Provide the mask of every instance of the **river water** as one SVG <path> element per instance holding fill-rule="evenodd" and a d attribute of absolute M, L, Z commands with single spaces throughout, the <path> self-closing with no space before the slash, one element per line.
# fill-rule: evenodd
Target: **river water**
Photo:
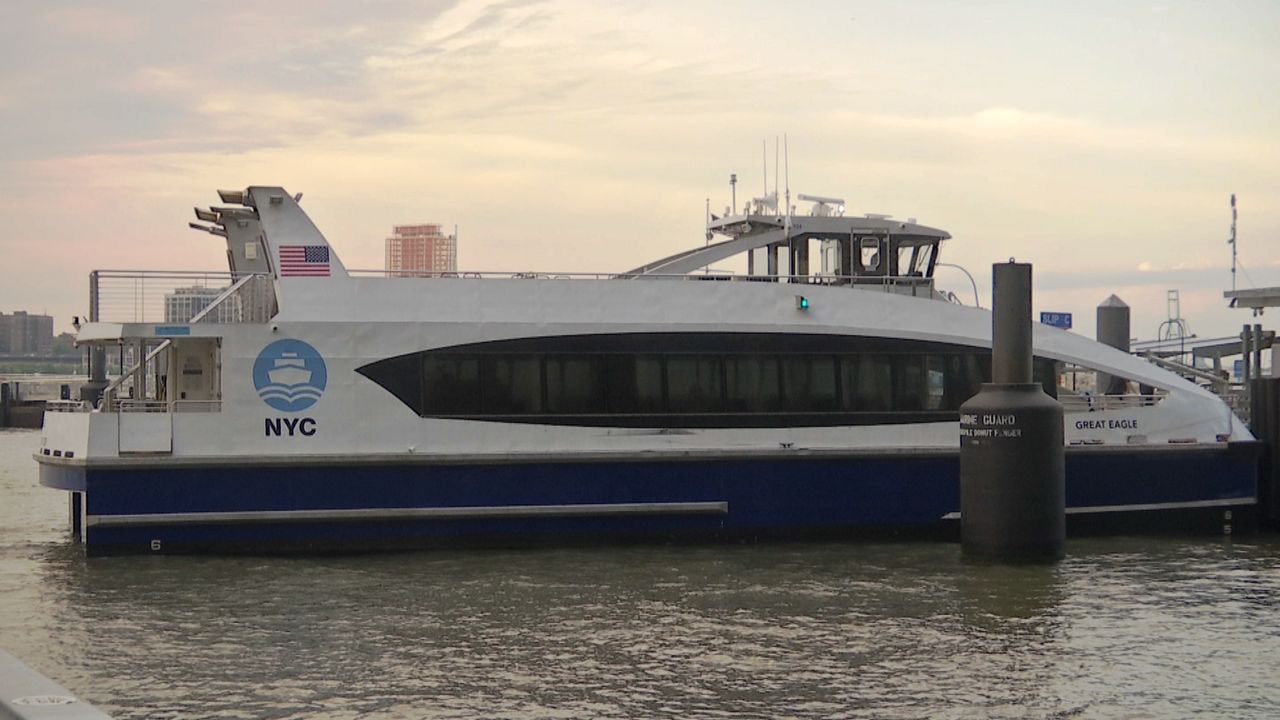
<path fill-rule="evenodd" d="M 36 485 L 35 431 L 0 431 L 0 645 L 114 718 L 1093 718 L 1280 717 L 1280 539 L 1268 537 L 1071 540 L 1066 561 L 1052 568 L 1004 568 L 965 564 L 955 544 L 916 542 L 442 552 L 308 558 L 86 557 L 67 537 L 65 495 Z"/>

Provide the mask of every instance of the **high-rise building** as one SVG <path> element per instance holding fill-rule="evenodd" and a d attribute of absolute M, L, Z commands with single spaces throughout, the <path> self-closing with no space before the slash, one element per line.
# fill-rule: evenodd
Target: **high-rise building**
<path fill-rule="evenodd" d="M 406 274 L 456 272 L 456 235 L 444 235 L 439 224 L 393 225 L 393 234 L 386 239 L 386 270 L 391 271 L 400 271 Z"/>
<path fill-rule="evenodd" d="M 212 288 L 208 287 L 192 286 L 175 288 L 172 293 L 166 293 L 164 297 L 164 315 L 166 323 L 187 323 L 197 314 L 213 303 L 227 288 L 221 287 Z M 239 321 L 240 304 L 234 296 L 217 307 L 206 321 L 214 323 L 234 323 Z"/>
<path fill-rule="evenodd" d="M 30 314 L 24 311 L 16 311 L 10 315 L 0 314 L 0 353 L 15 355 L 52 355 L 53 331 L 53 320 L 51 316 Z"/>

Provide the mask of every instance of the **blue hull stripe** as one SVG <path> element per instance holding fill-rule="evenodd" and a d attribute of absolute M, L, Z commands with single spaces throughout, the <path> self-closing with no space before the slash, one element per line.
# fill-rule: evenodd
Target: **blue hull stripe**
<path fill-rule="evenodd" d="M 156 541 L 209 546 L 224 544 L 245 547 L 317 543 L 365 547 L 434 544 L 478 538 L 512 540 L 618 534 L 660 537 L 678 535 L 760 535 L 851 530 L 881 526 L 930 526 L 956 515 L 960 507 L 958 454 L 792 458 L 512 464 L 311 466 L 90 468 L 84 471 L 88 521 L 86 542 L 92 546 L 138 546 Z M 1257 474 L 1256 448 L 1223 446 L 1216 448 L 1067 452 L 1067 507 L 1097 512 L 1238 506 L 1255 502 Z"/>

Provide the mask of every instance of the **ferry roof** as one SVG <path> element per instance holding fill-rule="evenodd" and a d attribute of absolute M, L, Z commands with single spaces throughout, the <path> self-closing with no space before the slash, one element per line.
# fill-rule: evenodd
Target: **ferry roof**
<path fill-rule="evenodd" d="M 789 242 L 793 239 L 822 238 L 845 238 L 861 236 L 892 236 L 901 241 L 938 242 L 952 238 L 946 231 L 916 223 L 913 219 L 897 220 L 888 215 L 868 214 L 861 216 L 807 215 L 789 217 L 771 214 L 745 214 L 714 219 L 706 225 L 708 238 L 715 234 L 728 235 L 731 239 L 683 251 L 628 271 L 624 275 L 652 276 L 685 274 L 755 249 Z"/>

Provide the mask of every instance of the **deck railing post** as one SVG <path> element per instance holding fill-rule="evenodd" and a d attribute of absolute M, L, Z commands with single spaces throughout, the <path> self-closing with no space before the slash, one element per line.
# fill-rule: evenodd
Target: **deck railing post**
<path fill-rule="evenodd" d="M 81 401 L 86 401 L 93 405 L 97 403 L 107 383 L 106 378 L 106 358 L 105 349 L 99 346 L 92 346 L 88 352 L 89 376 L 88 381 L 80 387 L 79 396 Z M 99 271 L 95 270 L 90 273 L 89 284 L 89 321 L 95 323 L 101 321 L 100 280 Z"/>

